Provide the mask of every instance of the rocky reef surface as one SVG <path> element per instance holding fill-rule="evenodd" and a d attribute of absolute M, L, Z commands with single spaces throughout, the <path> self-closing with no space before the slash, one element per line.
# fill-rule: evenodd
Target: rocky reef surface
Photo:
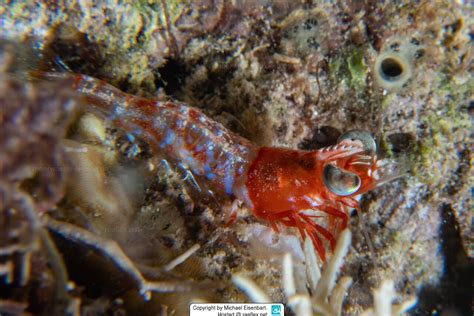
<path fill-rule="evenodd" d="M 45 82 L 31 77 L 37 71 L 81 73 L 99 78 L 131 94 L 148 97 L 173 98 L 203 110 L 210 117 L 257 144 L 313 150 L 335 143 L 340 134 L 351 129 L 365 129 L 377 137 L 380 156 L 398 160 L 407 173 L 361 197 L 364 219 L 351 216 L 352 243 L 340 273 L 353 278 L 341 314 L 356 315 L 373 305 L 372 290 L 380 286 L 382 280 L 393 279 L 399 302 L 414 295 L 419 299 L 411 314 L 470 315 L 473 267 L 472 200 L 473 6 L 461 1 L 402 1 L 382 3 L 378 1 L 229 1 L 225 0 L 92 2 L 67 0 L 60 2 L 7 1 L 0 4 L 0 237 L 0 313 L 68 314 L 187 314 L 189 301 L 242 302 L 249 300 L 232 282 L 232 275 L 244 275 L 255 281 L 275 301 L 286 301 L 280 280 L 282 260 L 287 252 L 292 255 L 299 292 L 306 290 L 305 259 L 296 232 L 289 230 L 275 236 L 267 223 L 259 222 L 239 201 L 206 193 L 206 181 L 196 179 L 153 153 L 142 139 L 134 139 L 102 117 L 87 111 L 87 100 L 73 92 L 67 82 Z M 375 266 L 359 224 L 362 219 L 375 246 Z M 237 208 L 240 217 L 234 225 L 225 228 L 228 214 Z"/>

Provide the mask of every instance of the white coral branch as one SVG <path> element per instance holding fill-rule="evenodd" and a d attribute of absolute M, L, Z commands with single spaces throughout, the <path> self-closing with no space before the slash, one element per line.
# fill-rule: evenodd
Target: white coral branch
<path fill-rule="evenodd" d="M 322 301 L 326 301 L 332 290 L 334 288 L 336 279 L 342 265 L 345 257 L 347 254 L 351 244 L 351 233 L 349 229 L 345 229 L 340 235 L 338 239 L 334 253 L 323 271 L 321 279 L 318 283 L 314 296 L 317 300 Z"/>
<path fill-rule="evenodd" d="M 352 278 L 347 276 L 341 277 L 336 285 L 337 277 L 351 244 L 351 233 L 347 228 L 339 236 L 334 253 L 321 272 L 314 246 L 309 238 L 305 241 L 304 248 L 306 263 L 306 277 L 310 291 L 306 293 L 298 293 L 296 289 L 292 256 L 288 252 L 283 256 L 282 273 L 282 287 L 289 307 L 294 311 L 297 316 L 310 316 L 314 313 L 335 316 L 341 315 L 343 302 L 348 289 L 352 283 Z M 391 305 L 396 295 L 393 281 L 387 280 L 382 283 L 380 288 L 374 291 L 374 308 L 364 312 L 364 316 L 384 316 L 401 315 L 411 308 L 416 304 L 416 298 L 412 298 L 398 305 Z M 236 274 L 232 278 L 233 283 L 248 295 L 254 303 L 267 303 L 272 301 L 269 296 L 250 279 L 240 274 Z"/>
<path fill-rule="evenodd" d="M 244 292 L 245 292 L 250 299 L 255 303 L 268 303 L 272 301 L 268 295 L 262 290 L 250 279 L 240 274 L 234 274 L 232 278 L 233 283 Z"/>
<path fill-rule="evenodd" d="M 395 289 L 393 281 L 389 280 L 385 280 L 378 289 L 374 290 L 374 307 L 364 311 L 363 316 L 382 316 L 401 315 L 405 313 L 410 309 L 417 303 L 417 299 L 414 297 L 412 297 L 398 305 L 392 305 L 396 295 Z"/>

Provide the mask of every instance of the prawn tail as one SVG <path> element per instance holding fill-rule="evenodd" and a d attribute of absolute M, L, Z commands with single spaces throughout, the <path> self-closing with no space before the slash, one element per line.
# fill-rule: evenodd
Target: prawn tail
<path fill-rule="evenodd" d="M 159 114 L 159 108 L 162 102 L 152 99 L 147 99 L 131 95 L 120 90 L 106 82 L 86 75 L 68 73 L 46 72 L 37 72 L 30 72 L 30 77 L 37 79 L 51 81 L 60 81 L 70 86 L 72 93 L 85 99 L 88 107 L 96 110 L 105 115 L 108 120 L 113 122 L 131 120 L 137 122 L 142 121 L 150 123 L 152 116 Z"/>
<path fill-rule="evenodd" d="M 206 116 L 198 109 L 177 101 L 163 101 L 134 96 L 124 92 L 105 82 L 88 76 L 66 73 L 51 73 L 37 72 L 31 74 L 33 78 L 44 80 L 58 80 L 70 85 L 72 92 L 86 99 L 87 108 L 100 113 L 108 121 L 127 132 L 131 139 L 135 137 L 145 139 L 155 152 L 159 152 L 176 161 L 181 169 L 190 171 L 194 175 L 204 177 L 216 190 L 229 194 L 237 194 L 249 164 L 255 157 L 257 148 L 247 140 L 229 131 L 219 123 Z"/>

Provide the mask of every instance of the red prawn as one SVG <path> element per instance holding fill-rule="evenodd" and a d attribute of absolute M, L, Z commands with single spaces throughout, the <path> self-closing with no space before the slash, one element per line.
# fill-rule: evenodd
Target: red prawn
<path fill-rule="evenodd" d="M 335 233 L 348 225 L 348 211 L 353 208 L 360 209 L 359 203 L 354 197 L 374 188 L 385 178 L 383 164 L 377 157 L 374 149 L 366 144 L 373 139 L 369 136 L 358 137 L 351 134 L 332 146 L 313 151 L 307 151 L 268 147 L 259 147 L 226 129 L 223 125 L 207 117 L 199 110 L 177 101 L 169 102 L 143 98 L 127 94 L 104 82 L 87 76 L 55 73 L 43 73 L 38 76 L 51 80 L 70 80 L 73 90 L 86 97 L 90 106 L 101 112 L 110 120 L 127 131 L 146 140 L 155 151 L 163 152 L 175 159 L 181 167 L 207 179 L 214 190 L 233 195 L 244 201 L 256 217 L 269 222 L 275 231 L 279 233 L 278 224 L 297 228 L 304 240 L 308 235 L 322 260 L 326 261 L 326 249 L 323 239 L 327 240 L 331 249 L 335 249 Z M 327 228 L 315 221 L 317 217 L 327 217 L 329 224 Z M 237 218 L 235 212 L 231 217 L 231 222 Z"/>

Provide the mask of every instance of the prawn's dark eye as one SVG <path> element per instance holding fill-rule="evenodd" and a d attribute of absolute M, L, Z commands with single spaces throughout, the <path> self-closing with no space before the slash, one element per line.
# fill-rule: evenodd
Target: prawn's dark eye
<path fill-rule="evenodd" d="M 348 172 L 346 172 L 330 164 L 329 164 L 324 167 L 323 177 L 324 183 L 329 190 L 335 194 L 341 196 L 347 196 L 355 193 L 360 188 L 361 182 L 360 178 L 355 174 Z"/>
<path fill-rule="evenodd" d="M 357 140 L 363 143 L 364 148 L 368 154 L 375 154 L 377 149 L 376 143 L 375 140 L 370 133 L 360 130 L 352 130 L 347 132 L 346 132 L 339 137 L 338 139 L 338 143 L 344 140 Z"/>

